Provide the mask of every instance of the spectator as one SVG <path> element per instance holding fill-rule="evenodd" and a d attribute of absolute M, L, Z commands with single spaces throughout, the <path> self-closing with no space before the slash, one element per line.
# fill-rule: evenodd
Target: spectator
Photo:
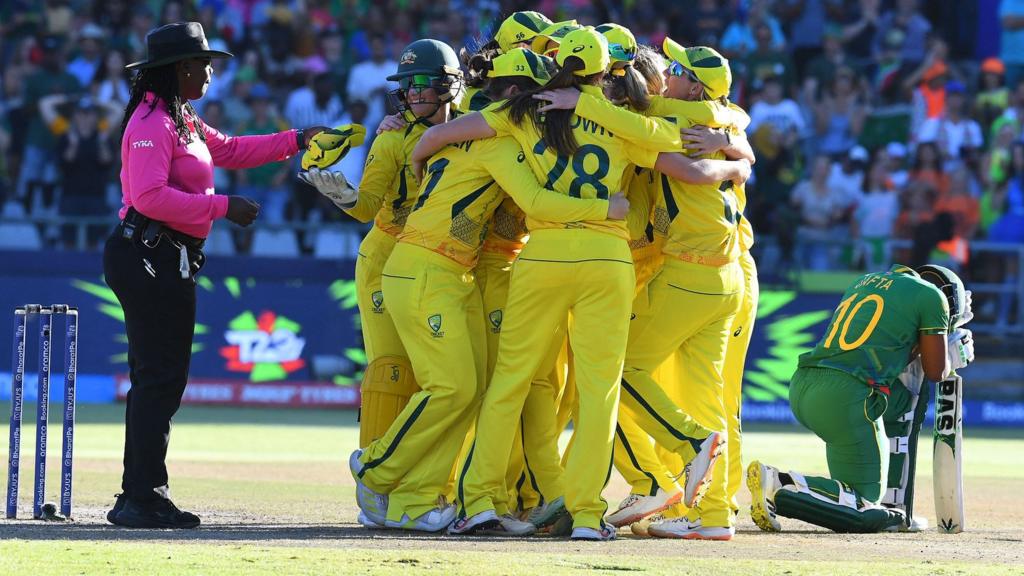
<path fill-rule="evenodd" d="M 60 156 L 60 165 L 62 180 L 62 191 L 60 203 L 60 214 L 72 216 L 100 216 L 107 213 L 106 198 L 106 188 L 114 158 L 113 144 L 110 136 L 112 122 L 106 121 L 102 127 L 99 119 L 101 109 L 107 117 L 113 112 L 119 119 L 121 112 L 121 107 L 102 109 L 89 97 L 84 97 L 76 103 L 68 130 L 60 139 L 56 149 Z M 85 240 L 90 249 L 109 231 L 102 227 L 86 228 Z M 76 228 L 65 227 L 63 237 L 65 245 L 69 247 L 76 246 Z"/>
<path fill-rule="evenodd" d="M 890 180 L 894 189 L 898 191 L 904 189 L 909 181 L 909 173 L 906 168 L 907 149 L 905 145 L 899 142 L 889 142 L 885 149 L 887 161 L 887 168 Z"/>
<path fill-rule="evenodd" d="M 357 186 L 361 179 L 369 146 L 365 142 L 363 146 L 353 147 L 349 152 L 339 163 L 341 170 L 352 185 Z M 368 113 L 368 106 L 366 102 L 361 100 L 352 100 L 349 104 L 345 113 L 338 122 L 340 125 L 353 124 L 353 123 L 366 125 L 366 117 Z"/>
<path fill-rule="evenodd" d="M 912 181 L 927 183 L 936 193 L 940 197 L 945 196 L 949 189 L 949 179 L 944 170 L 943 164 L 937 144 L 933 142 L 926 142 L 917 146 L 914 165 L 910 177 Z"/>
<path fill-rule="evenodd" d="M 387 81 L 386 77 L 394 73 L 397 68 L 398 64 L 387 57 L 386 47 L 382 36 L 377 35 L 372 37 L 370 42 L 371 58 L 354 65 L 349 73 L 347 94 L 350 99 L 358 99 L 367 102 L 369 107 L 367 122 L 372 126 L 376 126 L 385 115 L 385 96 L 391 90 L 397 89 L 397 83 Z"/>
<path fill-rule="evenodd" d="M 934 203 L 937 193 L 934 187 L 926 181 L 916 181 L 911 179 L 901 204 L 901 211 L 896 224 L 896 236 L 902 238 L 913 239 L 917 229 L 922 225 L 932 222 L 935 218 Z"/>
<path fill-rule="evenodd" d="M 127 106 L 130 94 L 130 74 L 124 69 L 126 62 L 124 56 L 119 50 L 110 50 L 107 54 L 90 83 L 95 100 L 99 103 L 105 105 L 115 105 L 123 109 Z"/>
<path fill-rule="evenodd" d="M 784 97 L 782 80 L 776 76 L 769 76 L 764 79 L 760 97 L 750 109 L 751 122 L 747 129 L 751 132 L 756 132 L 764 125 L 770 125 L 777 134 L 789 136 L 791 134 L 798 138 L 803 134 L 806 126 L 803 114 L 795 101 Z"/>
<path fill-rule="evenodd" d="M 931 29 L 931 24 L 921 14 L 919 10 L 919 0 L 896 0 L 896 7 L 882 15 L 878 22 L 878 30 L 876 36 L 876 45 L 891 29 L 900 29 L 904 34 L 901 52 L 902 60 L 909 65 L 916 65 L 924 61 L 928 50 L 927 43 Z"/>
<path fill-rule="evenodd" d="M 878 34 L 878 24 L 880 16 L 880 0 L 860 0 L 859 5 L 847 11 L 846 16 L 842 21 L 841 31 L 843 44 L 846 51 L 859 66 L 874 64 L 872 60 L 873 55 L 880 56 L 878 52 L 872 54 Z M 887 39 L 890 44 L 895 37 L 890 33 L 894 31 L 898 33 L 896 57 L 901 62 L 899 55 L 905 38 L 901 30 L 894 29 L 880 38 L 882 53 L 887 49 Z"/>
<path fill-rule="evenodd" d="M 691 44 L 697 45 L 718 46 L 722 36 L 732 17 L 728 8 L 717 0 L 696 0 L 696 5 L 686 12 L 686 17 L 677 23 L 677 28 L 682 28 L 685 37 L 689 39 Z"/>
<path fill-rule="evenodd" d="M 826 5 L 829 0 L 783 0 L 777 3 L 776 9 L 781 15 L 788 28 L 793 62 L 797 76 L 803 77 L 808 64 L 822 53 L 823 34 L 826 24 Z"/>
<path fill-rule="evenodd" d="M 828 88 L 819 100 L 813 102 L 814 126 L 820 153 L 835 157 L 855 146 L 862 130 L 868 110 L 864 103 L 853 71 L 848 68 L 840 68 Z"/>
<path fill-rule="evenodd" d="M 58 38 L 46 37 L 42 42 L 43 55 L 40 70 L 27 78 L 24 85 L 23 100 L 30 111 L 30 116 L 16 194 L 32 212 L 39 212 L 49 203 L 39 194 L 32 192 L 44 187 L 52 189 L 57 180 L 56 164 L 52 153 L 56 144 L 55 134 L 63 132 L 66 126 L 48 126 L 42 118 L 38 104 L 45 96 L 59 94 L 68 96 L 81 94 L 81 87 L 76 78 L 65 71 L 63 47 Z"/>
<path fill-rule="evenodd" d="M 945 110 L 941 116 L 927 119 L 917 133 L 918 143 L 933 142 L 937 144 L 942 155 L 946 171 L 948 172 L 962 165 L 961 157 L 963 148 L 979 148 L 984 144 L 980 127 L 977 122 L 966 116 L 966 88 L 961 84 L 954 80 L 946 84 Z"/>
<path fill-rule="evenodd" d="M 887 105 L 891 104 L 902 103 L 906 101 L 905 93 L 914 91 L 915 86 L 906 84 L 906 73 L 901 56 L 900 48 L 902 44 L 903 34 L 899 29 L 892 29 L 882 41 L 881 48 L 873 63 L 874 73 L 874 90 L 880 104 Z"/>
<path fill-rule="evenodd" d="M 838 70 L 848 70 L 856 73 L 860 67 L 853 65 L 843 47 L 842 40 L 842 32 L 840 28 L 830 24 L 826 29 L 823 36 L 823 52 L 808 64 L 807 73 L 804 78 L 805 84 L 810 78 L 814 80 L 815 97 L 820 96 L 819 92 L 832 85 L 832 82 Z"/>
<path fill-rule="evenodd" d="M 766 0 L 752 0 L 745 16 L 733 19 L 726 29 L 719 44 L 721 53 L 731 59 L 740 59 L 745 57 L 755 49 L 757 44 L 754 35 L 755 28 L 759 25 L 766 24 L 772 31 L 772 47 L 778 50 L 785 49 L 785 37 L 778 22 L 768 11 L 768 6 Z"/>
<path fill-rule="evenodd" d="M 913 107 L 911 125 L 911 134 L 917 134 L 926 120 L 940 117 L 945 109 L 946 87 L 950 68 L 941 60 L 927 60 L 904 81 L 904 87 L 913 91 Z"/>
<path fill-rule="evenodd" d="M 327 72 L 331 80 L 332 90 L 341 97 L 343 102 L 348 102 L 347 87 L 349 68 L 346 62 L 344 48 L 345 44 L 343 36 L 336 30 L 327 30 L 321 34 L 319 41 L 319 51 L 327 66 Z"/>
<path fill-rule="evenodd" d="M 948 212 L 954 217 L 954 232 L 957 237 L 966 240 L 973 238 L 976 233 L 980 216 L 978 200 L 971 193 L 969 183 L 969 176 L 967 170 L 961 168 L 951 173 L 949 192 L 945 196 L 938 199 L 935 205 L 936 212 Z"/>
<path fill-rule="evenodd" d="M 980 126 L 987 141 L 994 135 L 991 129 L 994 121 L 1001 116 L 1009 106 L 1009 91 L 1004 83 L 1005 65 L 997 58 L 986 58 L 981 65 L 981 79 L 978 93 L 974 99 L 973 116 Z"/>
<path fill-rule="evenodd" d="M 784 93 L 788 93 L 795 85 L 794 70 L 792 62 L 787 54 L 781 50 L 774 47 L 771 29 L 766 23 L 762 22 L 755 26 L 754 31 L 757 48 L 742 61 L 743 67 L 747 84 L 752 86 L 756 89 L 770 78 L 776 78 L 781 84 Z"/>
<path fill-rule="evenodd" d="M 1008 86 L 1016 86 L 1018 82 L 1024 78 L 1024 0 L 1001 0 L 999 8 L 999 15 L 1002 26 L 1000 58 L 1006 67 L 1006 81 Z"/>
<path fill-rule="evenodd" d="M 891 261 L 891 249 L 890 242 L 893 236 L 896 221 L 899 215 L 899 199 L 897 194 L 891 187 L 890 178 L 883 158 L 873 163 L 868 170 L 863 191 L 863 195 L 855 209 L 851 230 L 852 236 L 858 240 L 858 246 L 867 271 L 887 269 Z"/>
<path fill-rule="evenodd" d="M 237 172 L 237 194 L 251 198 L 261 205 L 261 216 L 268 224 L 278 224 L 284 222 L 285 206 L 288 199 L 288 190 L 286 185 L 290 170 L 288 162 L 275 162 Z M 288 124 L 281 119 L 272 108 L 269 88 L 263 84 L 255 84 L 249 94 L 249 103 L 252 113 L 249 122 L 241 127 L 239 133 L 243 135 L 265 134 L 279 132 L 287 129 Z"/>
<path fill-rule="evenodd" d="M 90 86 L 103 61 L 102 42 L 105 35 L 102 29 L 90 22 L 85 25 L 78 34 L 78 42 L 79 54 L 67 65 L 67 71 L 74 76 L 82 87 Z"/>
<path fill-rule="evenodd" d="M 838 198 L 841 198 L 844 211 L 857 205 L 862 195 L 865 168 L 869 160 L 869 153 L 862 146 L 855 146 L 838 161 L 832 164 L 828 177 L 828 186 Z"/>
<path fill-rule="evenodd" d="M 322 125 L 331 126 L 335 125 L 342 114 L 343 110 L 341 98 L 333 92 L 330 76 L 322 71 L 313 77 L 309 85 L 298 88 L 289 95 L 285 108 L 285 117 L 292 126 L 314 125 Z"/>
<path fill-rule="evenodd" d="M 830 162 L 827 156 L 819 156 L 814 160 L 810 180 L 801 181 L 793 190 L 790 203 L 799 211 L 800 217 L 799 239 L 802 265 L 813 270 L 825 270 L 830 268 L 836 242 L 843 237 L 835 232 L 834 226 L 840 221 L 841 215 L 846 206 L 846 199 L 834 188 L 829 185 Z"/>

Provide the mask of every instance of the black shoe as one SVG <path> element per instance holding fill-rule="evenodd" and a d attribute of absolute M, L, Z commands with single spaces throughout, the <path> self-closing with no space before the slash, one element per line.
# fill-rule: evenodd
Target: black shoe
<path fill-rule="evenodd" d="M 113 524 L 117 524 L 116 519 L 117 514 L 123 509 L 127 498 L 123 493 L 120 493 L 115 495 L 116 500 L 114 506 L 107 513 L 106 518 L 109 523 Z"/>
<path fill-rule="evenodd" d="M 114 523 L 121 526 L 135 528 L 163 528 L 184 529 L 195 528 L 200 525 L 200 518 L 194 514 L 179 510 L 169 499 L 160 499 L 152 501 L 140 501 L 133 499 L 127 499 L 123 507 L 115 516 Z"/>

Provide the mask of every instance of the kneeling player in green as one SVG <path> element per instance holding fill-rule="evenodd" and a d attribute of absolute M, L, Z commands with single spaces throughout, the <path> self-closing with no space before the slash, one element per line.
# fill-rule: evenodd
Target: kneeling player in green
<path fill-rule="evenodd" d="M 801 520 L 839 532 L 874 532 L 905 529 L 911 524 L 901 508 L 881 505 L 890 477 L 901 475 L 890 473 L 890 437 L 906 438 L 908 426 L 915 439 L 928 399 L 917 399 L 921 381 L 909 375 L 915 371 L 934 382 L 943 381 L 952 371 L 967 365 L 975 357 L 970 330 L 959 327 L 971 319 L 969 295 L 954 272 L 931 264 L 915 270 L 898 265 L 887 272 L 862 275 L 847 289 L 822 339 L 813 350 L 801 356 L 790 386 L 790 405 L 797 420 L 825 441 L 830 478 L 807 476 L 794 472 L 786 473 L 754 460 L 747 470 L 747 483 L 752 495 L 751 518 L 764 531 L 780 531 L 777 515 Z"/>

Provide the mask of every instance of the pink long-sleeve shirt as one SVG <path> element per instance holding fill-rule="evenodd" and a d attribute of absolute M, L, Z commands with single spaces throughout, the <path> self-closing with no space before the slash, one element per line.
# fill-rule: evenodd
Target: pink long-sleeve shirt
<path fill-rule="evenodd" d="M 123 206 L 118 214 L 123 219 L 130 207 L 147 217 L 160 221 L 173 229 L 193 237 L 204 238 L 209 234 L 213 220 L 226 216 L 229 197 L 215 194 L 213 170 L 214 165 L 231 169 L 248 168 L 286 159 L 298 151 L 295 130 L 290 130 L 273 134 L 236 137 L 229 137 L 199 121 L 190 121 L 193 133 L 197 128 L 205 131 L 206 143 L 194 135 L 188 143 L 181 141 L 164 102 L 160 99 L 151 113 L 150 106 L 155 96 L 148 93 L 129 119 L 121 145 L 122 169 L 120 174 Z"/>

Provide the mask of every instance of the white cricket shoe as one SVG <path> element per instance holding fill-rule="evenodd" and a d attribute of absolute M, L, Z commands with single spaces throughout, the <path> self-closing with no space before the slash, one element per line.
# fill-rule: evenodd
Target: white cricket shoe
<path fill-rule="evenodd" d="M 700 444 L 700 449 L 694 458 L 683 468 L 686 479 L 684 490 L 683 501 L 688 508 L 694 508 L 703 497 L 710 484 L 713 467 L 724 446 L 724 442 L 721 433 L 713 432 Z"/>
<path fill-rule="evenodd" d="M 576 541 L 608 541 L 616 539 L 616 528 L 610 524 L 606 524 L 603 529 L 597 529 L 586 527 L 573 528 L 570 539 Z"/>
<path fill-rule="evenodd" d="M 368 517 L 366 515 L 364 512 L 360 511 L 358 518 L 358 522 L 364 527 L 368 529 L 378 530 L 379 529 L 384 529 L 386 528 L 383 524 L 375 522 Z"/>
<path fill-rule="evenodd" d="M 779 472 L 776 468 L 763 464 L 755 460 L 747 468 L 747 485 L 752 497 L 751 508 L 751 516 L 756 525 L 763 531 L 772 532 L 781 532 L 781 525 L 777 518 L 773 499 L 775 494 L 782 486 L 778 476 Z"/>
<path fill-rule="evenodd" d="M 650 537 L 649 528 L 652 524 L 666 520 L 664 516 L 660 514 L 654 514 L 631 524 L 630 529 L 634 535 L 642 537 Z"/>
<path fill-rule="evenodd" d="M 359 508 L 369 521 L 382 526 L 386 524 L 386 520 L 388 505 L 388 496 L 377 492 L 365 485 L 359 475 L 364 466 L 359 459 L 363 451 L 357 448 L 349 457 L 349 467 L 356 485 L 356 495 Z"/>
<path fill-rule="evenodd" d="M 562 517 L 568 515 L 564 502 L 564 497 L 560 496 L 550 502 L 546 502 L 533 508 L 527 518 L 526 521 L 533 525 L 536 529 L 544 528 L 554 524 Z"/>
<path fill-rule="evenodd" d="M 385 526 L 389 528 L 395 528 L 414 531 L 429 532 L 439 532 L 449 527 L 455 519 L 456 513 L 455 506 L 447 503 L 443 496 L 438 499 L 438 505 L 434 508 L 414 519 L 410 519 L 407 515 L 403 515 L 402 520 L 397 522 L 389 520 L 385 520 Z"/>
<path fill-rule="evenodd" d="M 669 538 L 693 540 L 711 540 L 724 541 L 731 540 L 736 530 L 732 527 L 721 527 L 703 526 L 700 519 L 691 522 L 685 516 L 651 524 L 648 529 L 649 535 L 664 538 Z"/>
<path fill-rule="evenodd" d="M 488 510 L 475 515 L 469 518 L 455 521 L 449 528 L 448 533 L 454 535 L 476 535 L 483 536 L 516 537 L 530 536 L 536 532 L 536 527 L 531 523 L 520 520 L 512 514 L 506 514 L 499 516 L 492 510 Z"/>
<path fill-rule="evenodd" d="M 620 503 L 618 509 L 607 517 L 605 521 L 618 528 L 635 523 L 646 517 L 664 510 L 680 502 L 683 496 L 683 491 L 667 491 L 659 489 L 657 494 L 652 496 L 631 493 Z"/>

